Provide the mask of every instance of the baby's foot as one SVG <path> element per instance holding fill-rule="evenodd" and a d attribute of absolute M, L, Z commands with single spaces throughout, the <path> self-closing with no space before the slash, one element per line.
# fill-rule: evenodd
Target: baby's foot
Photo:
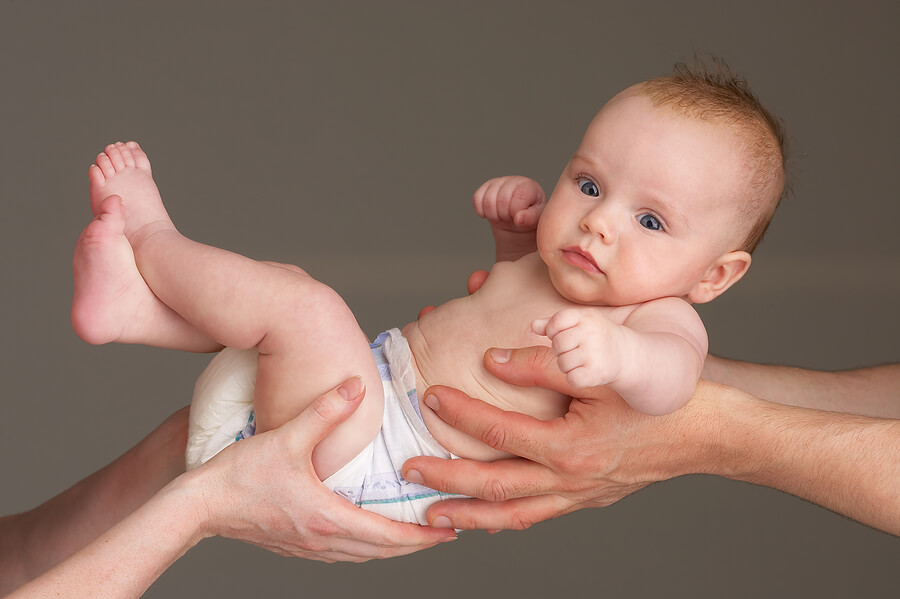
<path fill-rule="evenodd" d="M 116 341 L 123 342 L 137 342 L 135 331 L 145 319 L 142 315 L 157 308 L 160 301 L 152 292 L 138 271 L 131 246 L 125 235 L 126 220 L 121 198 L 114 195 L 96 203 L 94 220 L 85 228 L 78 240 L 73 258 L 74 290 L 71 317 L 73 326 L 78 336 L 89 343 L 100 344 Z"/>
<path fill-rule="evenodd" d="M 119 195 L 124 206 L 124 235 L 133 242 L 132 236 L 143 228 L 154 229 L 175 229 L 164 206 L 157 187 L 152 177 L 150 160 L 135 141 L 125 143 L 117 142 L 106 147 L 89 170 L 91 208 L 94 215 L 98 217 L 101 213 L 101 205 L 110 195 Z"/>

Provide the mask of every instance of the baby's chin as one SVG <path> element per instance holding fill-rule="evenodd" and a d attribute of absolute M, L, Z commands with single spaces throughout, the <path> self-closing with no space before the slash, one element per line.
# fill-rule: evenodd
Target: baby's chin
<path fill-rule="evenodd" d="M 622 307 L 638 305 L 666 297 L 677 297 L 688 300 L 680 295 L 660 295 L 646 296 L 639 294 L 624 294 L 612 293 L 608 290 L 585 289 L 581 286 L 560 284 L 551 277 L 553 285 L 559 295 L 571 303 L 588 306 Z"/>
<path fill-rule="evenodd" d="M 611 302 L 607 294 L 600 293 L 595 290 L 584 290 L 582 286 L 561 284 L 554 280 L 551 275 L 551 281 L 558 294 L 568 301 L 575 304 L 591 306 L 608 306 L 619 305 Z"/>

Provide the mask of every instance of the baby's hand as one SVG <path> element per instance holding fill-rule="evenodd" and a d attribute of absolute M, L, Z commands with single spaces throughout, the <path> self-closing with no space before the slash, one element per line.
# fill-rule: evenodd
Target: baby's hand
<path fill-rule="evenodd" d="M 491 179 L 480 186 L 473 196 L 473 202 L 476 213 L 490 222 L 493 227 L 516 232 L 535 231 L 541 213 L 546 203 L 546 197 L 540 185 L 534 180 L 521 176 L 507 176 Z"/>
<path fill-rule="evenodd" d="M 568 383 L 574 387 L 587 388 L 603 385 L 616 381 L 622 369 L 623 355 L 623 327 L 614 323 L 595 308 L 570 308 L 558 312 L 548 319 L 534 320 L 531 327 L 536 334 L 547 336 L 552 342 L 552 350 L 556 354 L 558 367 L 566 376 Z"/>

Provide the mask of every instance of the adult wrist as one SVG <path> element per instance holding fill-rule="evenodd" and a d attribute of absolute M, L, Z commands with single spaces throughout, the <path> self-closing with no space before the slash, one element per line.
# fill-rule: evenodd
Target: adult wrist
<path fill-rule="evenodd" d="M 198 543 L 202 540 L 219 534 L 215 529 L 214 508 L 210 505 L 209 482 L 209 473 L 205 472 L 205 467 L 180 475 L 162 490 L 158 497 L 169 504 L 168 513 L 178 514 L 187 537 L 188 548 Z"/>
<path fill-rule="evenodd" d="M 715 475 L 737 479 L 744 479 L 747 470 L 752 468 L 753 458 L 746 453 L 754 445 L 746 443 L 747 435 L 755 433 L 747 418 L 749 396 L 735 389 L 700 379 L 694 397 L 687 405 L 670 416 L 679 416 L 684 422 L 680 435 L 684 441 L 685 459 L 680 474 L 694 473 Z"/>

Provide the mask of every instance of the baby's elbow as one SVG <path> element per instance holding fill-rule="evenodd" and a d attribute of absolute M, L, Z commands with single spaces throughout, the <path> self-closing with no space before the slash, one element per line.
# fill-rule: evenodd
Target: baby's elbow
<path fill-rule="evenodd" d="M 692 394 L 686 395 L 682 393 L 671 393 L 655 398 L 649 401 L 641 402 L 637 405 L 632 404 L 633 408 L 647 415 L 654 416 L 663 416 L 674 412 L 681 408 L 689 401 Z"/>
<path fill-rule="evenodd" d="M 683 381 L 676 384 L 668 385 L 655 391 L 637 395 L 631 400 L 625 399 L 632 408 L 642 413 L 653 416 L 663 416 L 676 411 L 688 403 L 694 394 L 698 378 L 694 378 L 692 382 Z"/>

